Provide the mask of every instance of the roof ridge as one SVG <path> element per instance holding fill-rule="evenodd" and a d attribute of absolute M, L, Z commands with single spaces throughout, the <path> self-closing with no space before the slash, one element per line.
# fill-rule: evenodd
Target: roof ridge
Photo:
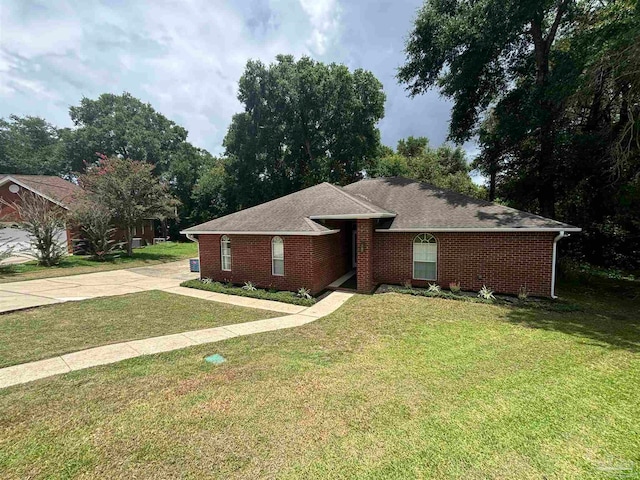
<path fill-rule="evenodd" d="M 342 188 L 327 182 L 322 182 L 329 185 L 342 194 L 359 205 L 373 213 L 379 213 L 368 205 L 363 202 L 352 195 L 346 192 Z M 391 213 L 385 208 L 381 207 L 377 205 L 372 202 L 367 202 L 375 206 L 379 209 Z"/>

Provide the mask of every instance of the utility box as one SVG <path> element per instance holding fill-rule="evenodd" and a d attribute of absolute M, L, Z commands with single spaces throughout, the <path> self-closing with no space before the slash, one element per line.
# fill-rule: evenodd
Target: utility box
<path fill-rule="evenodd" d="M 197 259 L 191 259 L 189 260 L 190 268 L 190 272 L 200 272 L 200 270 L 199 259 L 195 258 Z"/>

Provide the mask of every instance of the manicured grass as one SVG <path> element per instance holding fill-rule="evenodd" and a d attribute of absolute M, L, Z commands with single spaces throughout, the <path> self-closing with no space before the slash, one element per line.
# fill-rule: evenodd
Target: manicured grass
<path fill-rule="evenodd" d="M 298 297 L 294 292 L 278 291 L 271 292 L 263 289 L 247 290 L 237 286 L 228 286 L 218 282 L 214 282 L 206 283 L 198 279 L 193 279 L 181 283 L 181 286 L 220 293 L 260 299 L 276 301 L 303 306 L 310 306 L 316 303 L 315 298 L 306 298 Z"/>
<path fill-rule="evenodd" d="M 581 305 L 582 311 L 561 312 L 472 303 L 391 293 L 372 296 L 356 296 L 334 314 L 299 328 L 248 336 L 77 372 L 0 391 L 0 469 L 5 477 L 70 477 L 153 478 L 157 476 L 191 478 L 457 478 L 474 479 L 497 478 L 638 478 L 640 474 L 640 326 L 638 285 L 622 283 L 617 286 L 576 285 L 560 289 L 560 294 Z M 228 360 L 218 367 L 205 363 L 202 358 L 216 352 Z M 607 468 L 627 469 L 612 473 Z"/>
<path fill-rule="evenodd" d="M 197 244 L 193 242 L 184 243 L 172 242 L 167 242 L 159 244 L 147 246 L 139 249 L 135 249 L 133 254 L 130 258 L 123 252 L 112 255 L 105 261 L 96 261 L 87 256 L 68 256 L 63 259 L 60 264 L 52 267 L 39 266 L 35 261 L 20 264 L 0 266 L 0 283 L 71 275 L 137 267 L 169 262 L 195 257 L 198 255 Z"/>
<path fill-rule="evenodd" d="M 0 367 L 46 358 L 99 345 L 163 335 L 281 316 L 281 313 L 239 307 L 158 291 L 149 291 L 140 293 L 73 302 L 0 315 Z"/>

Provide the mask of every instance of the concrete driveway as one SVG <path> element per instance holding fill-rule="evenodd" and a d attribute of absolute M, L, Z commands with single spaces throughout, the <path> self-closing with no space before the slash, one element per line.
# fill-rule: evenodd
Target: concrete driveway
<path fill-rule="evenodd" d="M 0 312 L 5 312 L 27 308 L 70 301 L 140 292 L 150 290 L 166 289 L 178 287 L 181 282 L 188 279 L 197 278 L 199 274 L 189 272 L 189 260 L 151 266 L 61 277 L 5 283 L 0 285 Z"/>

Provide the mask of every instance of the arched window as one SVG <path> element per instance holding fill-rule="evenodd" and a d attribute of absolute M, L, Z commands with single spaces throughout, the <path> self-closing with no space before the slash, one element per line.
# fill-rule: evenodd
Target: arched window
<path fill-rule="evenodd" d="M 413 243 L 413 278 L 419 280 L 437 280 L 437 241 L 431 234 L 423 233 L 416 236 Z"/>
<path fill-rule="evenodd" d="M 272 274 L 276 276 L 284 276 L 284 245 L 283 241 L 281 237 L 273 237 L 272 242 Z"/>
<path fill-rule="evenodd" d="M 221 269 L 224 271 L 231 271 L 231 242 L 229 237 L 224 234 L 221 238 Z"/>

